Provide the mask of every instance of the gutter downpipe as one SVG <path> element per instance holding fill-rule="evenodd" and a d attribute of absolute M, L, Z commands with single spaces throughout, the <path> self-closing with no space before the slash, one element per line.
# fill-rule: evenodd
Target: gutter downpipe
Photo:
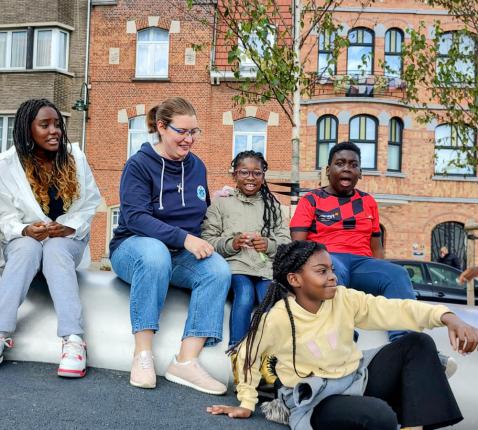
<path fill-rule="evenodd" d="M 91 4 L 91 0 L 87 0 L 87 17 L 86 38 L 85 61 L 84 81 L 87 87 L 84 96 L 84 101 L 86 104 L 89 98 L 88 96 L 89 86 L 88 80 L 89 64 L 89 54 L 90 32 Z M 88 112 L 86 109 L 83 113 L 82 139 L 81 144 L 81 149 L 85 154 L 86 148 L 86 125 Z"/>

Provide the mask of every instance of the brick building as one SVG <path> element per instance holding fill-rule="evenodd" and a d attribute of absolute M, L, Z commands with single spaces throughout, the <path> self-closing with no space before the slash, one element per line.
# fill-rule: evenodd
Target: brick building
<path fill-rule="evenodd" d="M 72 108 L 75 101 L 80 98 L 85 76 L 88 10 L 88 0 L 39 0 L 35 2 L 0 0 L 0 152 L 5 150 L 12 145 L 13 118 L 17 109 L 22 102 L 31 98 L 48 98 L 59 108 L 67 122 L 69 137 L 72 142 L 82 142 L 84 130 L 84 112 L 75 112 Z"/>
<path fill-rule="evenodd" d="M 290 125 L 279 105 L 249 106 L 242 110 L 234 108 L 231 98 L 234 93 L 226 82 L 232 79 L 225 52 L 214 30 L 217 23 L 198 5 L 188 12 L 182 0 L 163 2 L 148 0 L 94 0 L 91 15 L 90 73 L 90 105 L 86 144 L 86 152 L 103 196 L 104 204 L 95 218 L 91 243 L 93 259 L 98 260 L 107 255 L 107 245 L 118 216 L 118 183 L 124 163 L 143 141 L 150 139 L 145 128 L 145 115 L 151 107 L 170 96 L 181 95 L 190 99 L 197 109 L 199 124 L 204 131 L 194 150 L 207 164 L 211 192 L 230 182 L 229 164 L 234 153 L 246 148 L 263 150 L 269 162 L 268 180 L 287 181 L 290 177 Z M 432 259 L 439 245 L 446 242 L 454 252 L 462 253 L 464 240 L 463 225 L 478 212 L 477 174 L 473 168 L 449 170 L 447 175 L 442 173 L 443 162 L 449 154 L 449 148 L 435 145 L 435 138 L 450 135 L 451 129 L 445 124 L 420 125 L 400 100 L 402 84 L 398 72 L 389 76 L 380 67 L 382 59 L 400 70 L 400 41 L 406 38 L 406 29 L 424 21 L 431 27 L 434 19 L 440 19 L 448 31 L 458 28 L 444 10 L 432 9 L 418 1 L 404 0 L 399 7 L 392 1 L 382 0 L 360 13 L 354 1 L 344 2 L 333 14 L 353 43 L 339 59 L 337 67 L 329 77 L 318 82 L 315 96 L 301 102 L 301 187 L 318 186 L 325 155 L 331 144 L 349 139 L 362 146 L 364 176 L 358 187 L 374 194 L 379 202 L 387 257 Z M 308 66 L 311 72 L 317 71 L 328 52 L 323 42 L 311 50 Z M 354 75 L 357 56 L 370 56 L 365 75 L 355 83 L 342 77 Z M 192 43 L 211 47 L 198 52 L 191 50 Z M 197 18 L 202 16 L 210 26 L 198 25 Z"/>

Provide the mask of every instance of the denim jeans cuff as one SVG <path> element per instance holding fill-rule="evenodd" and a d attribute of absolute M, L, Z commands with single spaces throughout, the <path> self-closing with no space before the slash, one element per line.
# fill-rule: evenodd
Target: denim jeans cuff
<path fill-rule="evenodd" d="M 205 332 L 193 331 L 189 331 L 183 335 L 182 340 L 189 337 L 207 337 L 206 341 L 204 345 L 206 347 L 213 346 L 221 342 L 222 340 L 222 333 L 216 332 Z"/>
<path fill-rule="evenodd" d="M 152 330 L 155 332 L 159 330 L 159 324 L 143 324 L 139 325 L 140 324 L 133 326 L 132 331 L 133 334 L 137 334 L 135 333 L 146 330 Z"/>

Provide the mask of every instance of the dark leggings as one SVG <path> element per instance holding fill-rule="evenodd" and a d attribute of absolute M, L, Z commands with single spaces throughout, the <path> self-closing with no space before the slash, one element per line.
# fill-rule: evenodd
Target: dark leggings
<path fill-rule="evenodd" d="M 364 396 L 355 396 L 335 395 L 327 398 L 315 407 L 310 423 L 314 429 L 340 430 L 396 430 L 398 423 L 405 427 L 422 426 L 426 429 L 435 429 L 455 424 L 463 419 L 439 360 L 435 344 L 431 337 L 423 333 L 410 333 L 383 347 L 368 366 L 369 378 Z"/>

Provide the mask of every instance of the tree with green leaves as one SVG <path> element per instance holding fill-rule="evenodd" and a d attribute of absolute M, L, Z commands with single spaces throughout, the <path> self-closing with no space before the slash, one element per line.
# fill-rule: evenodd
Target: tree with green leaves
<path fill-rule="evenodd" d="M 291 182 L 298 187 L 299 183 L 300 111 L 300 101 L 302 97 L 310 97 L 322 74 L 327 74 L 336 64 L 339 52 L 348 44 L 347 35 L 341 35 L 341 26 L 333 21 L 333 10 L 342 5 L 343 0 L 292 0 L 288 2 L 281 0 L 220 0 L 209 2 L 188 0 L 189 6 L 212 8 L 212 12 L 215 16 L 215 39 L 227 49 L 228 54 L 227 61 L 235 79 L 225 84 L 234 89 L 233 102 L 240 107 L 250 103 L 263 104 L 273 101 L 277 102 L 292 126 L 292 149 Z M 334 35 L 326 65 L 319 74 L 309 72 L 309 55 L 312 49 L 317 49 L 317 32 L 326 35 Z M 356 0 L 364 8 L 374 0 Z M 293 205 L 297 201 L 298 195 L 293 195 L 291 201 Z"/>
<path fill-rule="evenodd" d="M 478 3 L 473 0 L 422 0 L 429 5 L 446 9 L 458 25 L 456 31 L 450 32 L 443 29 L 443 23 L 436 19 L 431 28 L 422 21 L 418 28 L 408 29 L 409 39 L 403 46 L 404 67 L 401 78 L 407 83 L 404 101 L 416 114 L 417 120 L 422 123 L 448 124 L 451 129 L 442 140 L 436 144 L 455 148 L 454 155 L 450 161 L 450 166 L 461 167 L 478 165 L 476 154 L 478 119 L 478 82 L 477 78 L 478 54 Z"/>

